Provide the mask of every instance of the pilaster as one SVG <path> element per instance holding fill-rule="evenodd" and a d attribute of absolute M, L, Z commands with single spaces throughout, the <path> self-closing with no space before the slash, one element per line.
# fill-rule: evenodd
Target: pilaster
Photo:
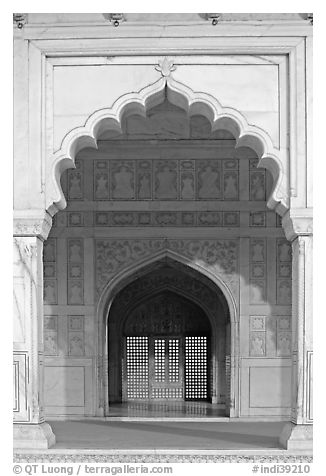
<path fill-rule="evenodd" d="M 42 218 L 26 214 L 25 218 L 16 216 L 14 226 L 14 362 L 14 447 L 19 448 L 47 448 L 55 443 L 55 437 L 50 426 L 44 421 L 43 410 L 43 299 L 43 265 L 42 261 L 43 241 L 49 232 L 51 220 L 45 214 Z"/>
<path fill-rule="evenodd" d="M 283 219 L 283 227 L 287 237 L 292 243 L 292 364 L 292 397 L 291 422 L 286 425 L 280 437 L 281 444 L 288 449 L 312 449 L 312 358 L 313 354 L 312 347 L 312 264 L 312 218 L 310 209 L 304 210 L 300 209 L 288 212 Z"/>

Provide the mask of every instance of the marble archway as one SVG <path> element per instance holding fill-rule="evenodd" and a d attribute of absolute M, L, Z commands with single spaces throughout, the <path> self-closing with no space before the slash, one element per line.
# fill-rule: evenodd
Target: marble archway
<path fill-rule="evenodd" d="M 188 295 L 190 283 L 180 271 L 167 266 L 134 281 L 116 296 L 109 314 L 108 323 L 108 347 L 109 403 L 142 402 L 168 402 L 202 401 L 225 405 L 225 372 L 222 371 L 226 353 L 225 344 L 226 324 L 223 311 L 213 316 L 213 309 L 210 310 L 211 320 L 207 315 L 201 307 Z M 199 289 L 195 280 L 192 289 Z M 220 374 L 217 386 L 216 373 Z M 212 333 L 211 319 L 215 327 Z M 216 326 L 222 329 L 216 333 Z M 221 338 L 216 346 L 217 336 Z M 181 291 L 176 288 L 179 284 Z"/>
<path fill-rule="evenodd" d="M 211 365 L 213 386 L 212 384 L 211 401 L 219 408 L 231 417 L 238 416 L 239 408 L 239 402 L 237 397 L 238 381 L 238 369 L 236 365 L 238 352 L 238 315 L 236 299 L 232 291 L 232 286 L 225 276 L 219 275 L 217 271 L 210 270 L 197 264 L 185 256 L 174 253 L 169 250 L 165 250 L 158 253 L 152 253 L 145 259 L 130 263 L 119 273 L 110 279 L 101 294 L 97 311 L 99 332 L 98 341 L 99 380 L 98 385 L 98 415 L 105 416 L 110 413 L 109 388 L 110 384 L 118 388 L 122 369 L 116 368 L 110 368 L 114 375 L 110 380 L 108 376 L 110 365 L 110 354 L 119 353 L 119 347 L 116 337 L 121 334 L 123 320 L 120 313 L 127 315 L 133 303 L 137 302 L 161 292 L 169 291 L 199 306 L 208 317 L 212 331 L 212 348 Z M 120 398 L 115 395 L 113 399 Z"/>

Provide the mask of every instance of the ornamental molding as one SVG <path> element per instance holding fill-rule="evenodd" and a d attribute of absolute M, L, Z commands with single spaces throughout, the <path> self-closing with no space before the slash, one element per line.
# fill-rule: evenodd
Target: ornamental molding
<path fill-rule="evenodd" d="M 176 66 L 174 65 L 173 60 L 169 59 L 168 57 L 164 57 L 155 68 L 156 70 L 160 72 L 163 77 L 169 77 L 172 72 L 176 70 Z"/>
<path fill-rule="evenodd" d="M 17 27 L 18 29 L 22 29 L 27 22 L 27 13 L 13 13 L 13 22 Z"/>
<path fill-rule="evenodd" d="M 52 226 L 52 218 L 49 214 L 45 212 L 41 215 L 20 216 L 14 212 L 13 229 L 13 236 L 30 236 L 37 237 L 43 240 L 46 240 L 48 236 Z"/>
<path fill-rule="evenodd" d="M 313 222 L 312 209 L 291 209 L 283 216 L 282 220 L 282 224 L 287 240 L 294 241 L 297 237 L 304 236 L 312 236 L 313 232 Z"/>
<path fill-rule="evenodd" d="M 13 459 L 15 463 L 34 463 L 47 462 L 51 463 L 66 462 L 78 462 L 119 463 L 123 462 L 136 463 L 232 463 L 303 463 L 312 463 L 314 458 L 310 455 L 289 455 L 283 452 L 275 453 L 269 456 L 257 454 L 252 455 L 240 454 L 235 455 L 231 454 L 222 454 L 203 453 L 197 454 L 194 450 L 190 455 L 186 450 L 180 454 L 171 452 L 170 454 L 165 450 L 157 450 L 151 453 L 147 452 L 142 453 L 140 449 L 139 454 L 118 453 L 120 454 L 108 454 L 108 450 L 105 454 L 87 454 L 77 451 L 73 454 L 65 453 L 22 453 L 16 452 Z"/>
<path fill-rule="evenodd" d="M 218 23 L 222 18 L 222 14 L 220 13 L 205 13 L 203 14 L 202 14 L 207 21 L 211 21 L 211 22 L 213 26 L 217 25 Z"/>
<path fill-rule="evenodd" d="M 121 23 L 126 21 L 126 18 L 124 14 L 122 13 L 103 13 L 103 17 L 107 20 L 108 20 L 116 27 L 118 27 L 120 24 Z"/>

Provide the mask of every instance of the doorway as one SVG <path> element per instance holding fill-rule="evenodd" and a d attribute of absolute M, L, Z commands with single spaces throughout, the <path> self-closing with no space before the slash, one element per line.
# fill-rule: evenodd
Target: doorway
<path fill-rule="evenodd" d="M 203 275 L 169 259 L 165 259 L 161 262 L 156 262 L 144 273 L 132 279 L 115 295 L 108 313 L 107 341 L 108 363 L 108 402 L 110 409 L 107 415 L 128 416 L 139 415 L 147 418 L 151 414 L 169 413 L 205 415 L 217 414 L 228 417 L 230 410 L 230 357 L 231 347 L 229 314 L 227 304 L 220 290 Z"/>

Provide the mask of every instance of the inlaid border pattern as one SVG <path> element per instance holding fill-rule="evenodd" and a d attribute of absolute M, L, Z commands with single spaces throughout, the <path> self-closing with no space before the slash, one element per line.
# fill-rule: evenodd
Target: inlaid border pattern
<path fill-rule="evenodd" d="M 259 463 L 313 463 L 313 457 L 309 455 L 289 455 L 285 454 L 269 455 L 221 455 L 193 454 L 189 455 L 185 454 L 142 454 L 132 455 L 124 454 L 120 455 L 90 454 L 23 454 L 15 453 L 13 460 L 16 463 L 37 463 L 46 462 L 50 463 L 67 462 L 81 463 L 79 462 L 116 463 L 122 463 L 126 462 L 133 463 Z"/>

